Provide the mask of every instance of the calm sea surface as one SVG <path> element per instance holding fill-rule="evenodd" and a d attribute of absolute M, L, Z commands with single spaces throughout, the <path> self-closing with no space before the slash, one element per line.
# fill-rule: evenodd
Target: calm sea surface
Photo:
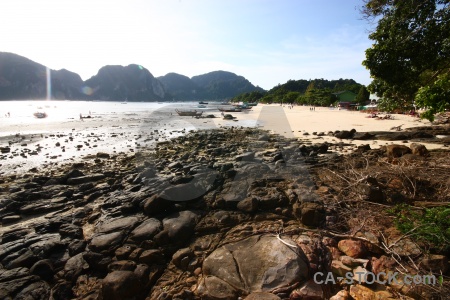
<path fill-rule="evenodd" d="M 185 109 L 193 109 L 202 110 L 201 108 L 197 108 L 198 102 L 168 103 L 146 102 L 127 102 L 126 104 L 119 102 L 95 101 L 53 101 L 0 101 L 0 125 L 21 124 L 41 124 L 65 121 L 73 119 L 79 119 L 80 113 L 84 116 L 92 115 L 99 116 L 110 116 L 115 114 L 119 115 L 140 113 L 144 112 L 151 113 L 157 110 L 176 106 Z M 36 112 L 44 112 L 49 116 L 44 119 L 37 119 L 32 114 Z M 210 106 L 203 110 L 207 111 L 217 107 Z M 6 116 L 9 112 L 10 117 Z"/>

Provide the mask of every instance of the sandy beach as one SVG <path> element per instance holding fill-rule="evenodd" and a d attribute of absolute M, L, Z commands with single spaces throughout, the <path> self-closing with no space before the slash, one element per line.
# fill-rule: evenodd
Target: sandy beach
<path fill-rule="evenodd" d="M 290 107 L 277 104 L 267 105 L 260 104 L 252 109 L 232 114 L 236 120 L 223 120 L 217 104 L 210 104 L 204 111 L 203 116 L 214 114 L 215 118 L 204 118 L 180 117 L 175 112 L 175 108 L 183 107 L 197 109 L 193 103 L 159 104 L 151 111 L 144 106 L 123 106 L 114 103 L 112 111 L 98 108 L 92 112 L 87 110 L 93 105 L 89 102 L 83 113 L 86 118 L 79 119 L 77 110 L 67 117 L 30 120 L 28 123 L 18 123 L 12 118 L 1 117 L 0 136 L 0 147 L 9 147 L 10 151 L 0 154 L 1 173 L 21 172 L 34 168 L 46 167 L 66 162 L 73 162 L 87 156 L 102 152 L 113 154 L 120 153 L 128 153 L 154 147 L 156 143 L 182 135 L 192 130 L 221 128 L 222 127 L 255 127 L 267 130 L 287 137 L 300 139 L 306 142 L 325 142 L 336 143 L 349 140 L 341 140 L 327 134 L 339 130 L 349 130 L 354 129 L 358 132 L 389 131 L 394 127 L 399 126 L 403 129 L 429 125 L 428 121 L 405 115 L 392 114 L 392 119 L 384 120 L 368 118 L 368 114 L 355 111 L 339 110 L 331 108 L 317 107 L 311 111 L 309 107 L 299 106 Z M 338 149 L 342 152 L 350 152 L 359 145 L 370 143 L 373 149 L 393 141 L 362 141 L 352 140 L 350 144 Z M 432 149 L 442 147 L 442 144 L 426 143 L 427 148 Z M 406 146 L 410 143 L 405 141 Z"/>

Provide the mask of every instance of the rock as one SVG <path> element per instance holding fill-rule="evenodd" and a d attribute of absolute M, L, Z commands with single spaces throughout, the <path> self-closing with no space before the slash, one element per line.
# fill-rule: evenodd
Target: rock
<path fill-rule="evenodd" d="M 49 299 L 50 290 L 50 286 L 44 281 L 36 281 L 38 282 L 34 282 L 27 286 L 21 289 L 19 293 L 15 295 L 14 299 L 26 299 L 41 300 L 45 300 Z M 1 299 L 5 299 L 7 298 L 3 298 Z"/>
<path fill-rule="evenodd" d="M 354 140 L 370 140 L 374 138 L 375 136 L 375 135 L 368 132 L 356 132 L 353 137 Z"/>
<path fill-rule="evenodd" d="M 350 300 L 351 298 L 347 290 L 341 290 L 335 295 L 329 298 L 331 299 L 328 300 Z"/>
<path fill-rule="evenodd" d="M 310 202 L 298 203 L 298 202 L 293 205 L 293 213 L 304 225 L 309 226 L 317 227 L 321 225 L 325 220 L 325 211 L 321 203 L 314 202 Z"/>
<path fill-rule="evenodd" d="M 366 267 L 369 261 L 368 259 L 356 259 L 349 256 L 342 256 L 339 258 L 342 263 L 351 268 L 354 268 L 358 266 L 362 266 Z"/>
<path fill-rule="evenodd" d="M 381 203 L 384 202 L 385 198 L 383 191 L 378 185 L 374 185 L 363 183 L 357 185 L 357 192 L 362 196 L 364 200 L 377 203 Z"/>
<path fill-rule="evenodd" d="M 236 291 L 231 285 L 217 277 L 213 276 L 206 276 L 201 279 L 198 287 L 196 292 L 202 299 L 221 300 L 237 300 L 237 295 Z"/>
<path fill-rule="evenodd" d="M 73 298 L 73 294 L 71 282 L 63 281 L 62 282 L 58 282 L 51 290 L 51 298 L 49 299 L 71 299 Z"/>
<path fill-rule="evenodd" d="M 137 266 L 136 262 L 129 260 L 120 260 L 118 261 L 114 261 L 108 265 L 108 269 L 110 272 L 115 271 L 133 271 L 135 270 Z"/>
<path fill-rule="evenodd" d="M 82 253 L 80 253 L 70 258 L 66 263 L 64 267 L 64 277 L 67 281 L 71 281 L 74 282 L 83 272 L 89 268 L 89 265 L 85 260 Z"/>
<path fill-rule="evenodd" d="M 336 132 L 335 132 L 334 136 L 337 138 L 342 139 L 348 139 L 352 138 L 354 133 L 357 131 L 353 129 L 350 131 L 344 130 Z"/>
<path fill-rule="evenodd" d="M 385 147 L 387 156 L 391 158 L 395 158 L 403 156 L 403 155 L 411 153 L 411 149 L 408 147 L 404 145 L 400 145 L 394 144 L 392 145 L 386 145 Z"/>
<path fill-rule="evenodd" d="M 154 195 L 149 198 L 145 200 L 143 205 L 144 211 L 146 215 L 151 216 L 157 215 L 161 213 L 169 211 L 173 204 L 172 202 L 159 196 L 160 195 Z"/>
<path fill-rule="evenodd" d="M 194 255 L 193 251 L 189 248 L 182 248 L 173 254 L 172 259 L 172 263 L 179 268 L 183 270 L 186 270 L 187 268 L 186 258 L 190 259 L 190 258 L 194 257 Z"/>
<path fill-rule="evenodd" d="M 383 255 L 379 258 L 373 257 L 371 261 L 372 269 L 373 274 L 378 274 L 382 272 L 386 274 L 389 274 L 389 272 L 394 272 L 395 270 L 396 264 L 395 260 L 389 257 Z"/>
<path fill-rule="evenodd" d="M 128 240 L 133 241 L 138 243 L 141 242 L 145 240 L 151 240 L 155 235 L 161 231 L 162 227 L 162 223 L 158 220 L 154 218 L 149 218 L 143 222 L 133 230 L 130 234 L 128 238 Z"/>
<path fill-rule="evenodd" d="M 83 232 L 82 228 L 73 224 L 67 223 L 66 224 L 62 224 L 60 228 L 59 227 L 59 232 L 62 238 L 64 238 L 68 237 L 72 239 L 79 239 L 83 238 Z"/>
<path fill-rule="evenodd" d="M 421 144 L 417 143 L 411 143 L 410 146 L 409 146 L 412 152 L 412 154 L 420 156 L 428 156 L 430 155 L 429 152 L 425 146 Z"/>
<path fill-rule="evenodd" d="M 260 187 L 252 188 L 249 197 L 257 199 L 257 205 L 259 209 L 266 210 L 272 210 L 276 208 L 276 207 L 280 207 L 284 206 L 288 204 L 288 199 L 285 195 L 283 191 L 275 187 L 265 187 L 267 188 Z"/>
<path fill-rule="evenodd" d="M 102 152 L 98 152 L 96 155 L 97 158 L 103 158 L 108 159 L 110 158 L 110 154 Z"/>
<path fill-rule="evenodd" d="M 130 271 L 113 271 L 106 276 L 103 280 L 102 285 L 102 291 L 103 299 L 117 300 L 130 299 L 134 299 L 142 290 L 142 286 L 140 283 L 139 279 L 135 273 Z"/>
<path fill-rule="evenodd" d="M 367 252 L 365 245 L 361 241 L 355 240 L 346 239 L 344 240 L 339 241 L 338 246 L 339 250 L 341 251 L 347 255 L 353 258 L 359 258 L 364 257 Z"/>
<path fill-rule="evenodd" d="M 145 264 L 150 265 L 164 262 L 164 258 L 163 255 L 160 250 L 154 249 L 149 249 L 151 250 L 147 250 L 143 251 L 139 257 L 139 262 Z"/>
<path fill-rule="evenodd" d="M 67 247 L 70 256 L 74 256 L 84 251 L 86 247 L 87 243 L 83 240 L 79 240 L 75 239 L 76 240 L 73 240 L 69 243 L 68 248 Z"/>
<path fill-rule="evenodd" d="M 217 171 L 211 169 L 205 168 L 200 168 L 194 172 L 197 172 L 189 182 L 184 184 L 171 185 L 167 187 L 161 192 L 159 196 L 164 199 L 171 201 L 177 202 L 181 202 L 194 200 L 206 194 L 212 188 L 217 176 Z"/>
<path fill-rule="evenodd" d="M 122 241 L 125 235 L 123 232 L 113 232 L 111 233 L 95 235 L 91 241 L 88 247 L 92 250 L 96 252 L 100 252 L 104 251 L 109 252 L 114 251 Z"/>
<path fill-rule="evenodd" d="M 350 294 L 353 299 L 358 300 L 375 299 L 375 292 L 368 288 L 364 286 L 360 285 L 354 285 L 350 286 Z"/>
<path fill-rule="evenodd" d="M 275 237 L 261 235 L 263 236 L 253 236 L 237 242 L 224 245 L 213 252 L 204 260 L 203 267 L 203 274 L 217 277 L 224 281 L 235 289 L 245 293 L 270 291 L 271 290 L 288 286 L 295 282 L 301 282 L 309 277 L 309 273 L 308 264 L 302 250 L 296 245 L 294 241 L 285 238 L 284 243 Z M 288 246 L 287 244 L 295 246 L 295 247 Z"/>
<path fill-rule="evenodd" d="M 316 300 L 320 300 L 324 299 L 324 293 L 321 286 L 313 281 L 314 280 L 310 280 L 305 283 L 299 288 L 293 291 L 290 296 L 291 299 L 301 299 Z"/>
<path fill-rule="evenodd" d="M 89 174 L 91 175 L 87 175 L 78 177 L 68 178 L 67 180 L 67 184 L 73 185 L 85 183 L 95 181 L 97 181 L 105 178 L 105 175 L 103 174 Z"/>
<path fill-rule="evenodd" d="M 243 200 L 238 202 L 237 207 L 241 211 L 249 213 L 257 211 L 258 207 L 258 201 L 256 198 L 252 197 L 248 197 Z"/>
<path fill-rule="evenodd" d="M 416 257 L 414 256 L 419 256 L 422 252 L 419 246 L 410 239 L 409 238 L 404 238 L 394 244 L 396 245 L 389 245 L 391 250 L 398 255 L 403 256 L 411 256 Z"/>
<path fill-rule="evenodd" d="M 422 258 L 422 259 L 419 266 L 423 268 L 427 271 L 431 271 L 433 273 L 445 274 L 449 269 L 449 261 L 447 257 L 443 255 L 431 254 Z"/>
<path fill-rule="evenodd" d="M 54 274 L 54 269 L 51 261 L 47 259 L 43 260 L 41 260 L 35 263 L 30 269 L 30 274 L 39 276 L 42 280 L 48 281 L 53 278 Z"/>
<path fill-rule="evenodd" d="M 333 260 L 331 264 L 331 269 L 332 273 L 336 275 L 341 277 L 345 277 L 347 273 L 351 273 L 352 271 L 353 270 L 342 263 L 342 262 L 337 260 Z"/>
<path fill-rule="evenodd" d="M 6 216 L 1 219 L 2 226 L 3 225 L 5 225 L 17 222 L 21 220 L 23 218 L 19 215 L 9 215 L 11 216 Z"/>
<path fill-rule="evenodd" d="M 123 245 L 115 250 L 115 255 L 118 260 L 122 260 L 127 259 L 132 252 L 136 249 L 136 246 L 132 245 Z"/>
<path fill-rule="evenodd" d="M 244 299 L 247 300 L 281 300 L 281 298 L 271 293 L 263 292 L 255 292 L 250 294 Z"/>
<path fill-rule="evenodd" d="M 163 219 L 163 226 L 165 233 L 166 233 L 170 243 L 177 243 L 175 244 L 183 243 L 189 239 L 194 232 L 194 229 L 201 216 L 198 212 L 190 211 L 181 211 L 168 216 L 167 218 Z"/>
<path fill-rule="evenodd" d="M 255 156 L 255 152 L 246 152 L 244 153 L 239 155 L 235 157 L 235 161 L 249 161 L 253 160 Z"/>
<path fill-rule="evenodd" d="M 31 250 L 27 249 L 26 248 L 25 252 L 7 264 L 6 267 L 10 269 L 21 267 L 25 267 L 30 268 L 33 264 L 39 260 L 39 259 Z"/>
<path fill-rule="evenodd" d="M 139 221 L 138 217 L 131 216 L 129 217 L 117 218 L 108 220 L 102 223 L 98 228 L 97 233 L 109 233 L 118 231 L 122 231 L 127 232 L 132 230 L 136 225 Z"/>
<path fill-rule="evenodd" d="M 365 284 L 367 283 L 367 280 L 372 280 L 373 278 L 372 274 L 368 275 L 369 271 L 366 269 L 360 266 L 357 266 L 353 271 L 353 278 L 354 282 Z"/>

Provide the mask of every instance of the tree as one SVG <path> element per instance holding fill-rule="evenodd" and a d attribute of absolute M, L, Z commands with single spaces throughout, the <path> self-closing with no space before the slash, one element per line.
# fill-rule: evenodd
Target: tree
<path fill-rule="evenodd" d="M 418 107 L 428 109 L 429 113 L 423 115 L 431 121 L 434 113 L 441 111 L 449 106 L 441 96 L 432 101 L 423 98 L 429 96 L 434 87 L 447 85 L 443 83 L 449 79 L 450 67 L 450 1 L 446 0 L 366 0 L 362 10 L 363 15 L 368 19 L 378 19 L 377 27 L 368 37 L 374 41 L 373 46 L 366 50 L 366 58 L 363 63 L 370 71 L 373 81 L 369 86 L 369 90 L 383 99 L 387 106 L 398 107 L 412 106 L 415 100 Z"/>
<path fill-rule="evenodd" d="M 369 100 L 370 94 L 370 93 L 365 86 L 361 86 L 357 95 L 355 99 L 356 102 L 362 104 Z"/>

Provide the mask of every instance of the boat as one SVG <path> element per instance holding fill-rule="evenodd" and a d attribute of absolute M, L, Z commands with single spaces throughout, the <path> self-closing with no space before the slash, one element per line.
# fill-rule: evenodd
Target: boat
<path fill-rule="evenodd" d="M 239 104 L 234 106 L 239 109 L 252 109 L 252 106 L 248 106 L 247 104 L 243 104 L 241 105 Z"/>
<path fill-rule="evenodd" d="M 206 105 L 201 104 L 201 105 L 196 106 L 199 108 L 206 108 Z"/>
<path fill-rule="evenodd" d="M 228 102 L 221 102 L 220 105 L 232 105 Z"/>
<path fill-rule="evenodd" d="M 241 108 L 235 107 L 229 107 L 223 108 L 219 107 L 219 109 L 218 107 L 219 111 L 224 112 L 241 112 L 242 110 Z"/>
<path fill-rule="evenodd" d="M 37 118 L 46 118 L 48 115 L 44 112 L 35 112 L 33 115 Z"/>
<path fill-rule="evenodd" d="M 203 112 L 199 112 L 195 110 L 191 111 L 193 110 L 183 110 L 185 111 L 176 109 L 175 110 L 179 116 L 192 116 L 196 117 L 201 116 Z"/>
<path fill-rule="evenodd" d="M 199 104 L 205 104 L 206 105 L 210 103 L 206 102 L 200 101 Z"/>

